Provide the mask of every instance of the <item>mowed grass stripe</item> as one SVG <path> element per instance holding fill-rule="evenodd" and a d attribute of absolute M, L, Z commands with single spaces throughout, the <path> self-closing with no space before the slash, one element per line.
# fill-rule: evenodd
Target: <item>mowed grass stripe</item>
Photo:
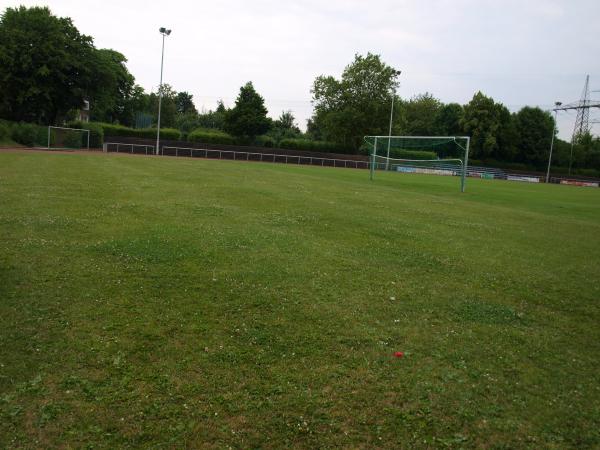
<path fill-rule="evenodd" d="M 600 190 L 468 179 L 467 192 L 461 195 L 457 178 L 378 173 L 374 183 L 363 170 L 188 159 L 20 152 L 0 154 L 0 445 L 5 447 L 82 446 L 92 443 L 97 447 L 359 447 L 593 447 L 600 444 L 599 318 Z M 394 351 L 405 351 L 403 359 L 393 358 Z"/>

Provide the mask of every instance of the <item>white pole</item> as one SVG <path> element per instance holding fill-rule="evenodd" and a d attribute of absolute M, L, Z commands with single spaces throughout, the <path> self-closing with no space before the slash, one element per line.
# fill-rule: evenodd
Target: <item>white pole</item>
<path fill-rule="evenodd" d="M 159 154 L 160 132 L 161 109 L 162 97 L 162 82 L 163 74 L 164 52 L 164 47 L 165 37 L 168 33 L 165 32 L 168 31 L 161 28 L 162 40 L 161 65 L 160 79 L 159 88 L 159 103 L 158 107 L 157 130 L 157 135 L 156 152 L 157 156 Z"/>
<path fill-rule="evenodd" d="M 552 157 L 553 148 L 553 144 L 556 132 L 557 120 L 557 115 L 558 111 L 559 110 L 555 109 L 555 119 L 552 136 L 550 150 L 548 164 L 546 176 L 546 183 L 549 183 L 550 170 Z M 557 102 L 556 107 L 560 106 L 560 102 Z"/>
<path fill-rule="evenodd" d="M 391 143 L 392 127 L 393 117 L 395 92 L 392 92 L 392 100 L 390 113 L 389 130 L 388 136 L 387 155 L 386 165 L 386 169 L 387 171 L 389 167 L 390 149 Z"/>

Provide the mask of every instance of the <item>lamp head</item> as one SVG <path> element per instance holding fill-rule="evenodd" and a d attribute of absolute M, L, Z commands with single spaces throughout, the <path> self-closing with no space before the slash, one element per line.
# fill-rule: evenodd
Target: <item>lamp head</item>
<path fill-rule="evenodd" d="M 170 35 L 172 30 L 168 29 L 164 28 L 166 27 L 161 27 L 160 29 L 159 27 L 159 32 L 162 34 L 167 36 Z"/>
<path fill-rule="evenodd" d="M 555 101 L 555 106 L 556 106 L 558 107 L 562 105 L 562 102 L 558 101 L 556 103 Z"/>

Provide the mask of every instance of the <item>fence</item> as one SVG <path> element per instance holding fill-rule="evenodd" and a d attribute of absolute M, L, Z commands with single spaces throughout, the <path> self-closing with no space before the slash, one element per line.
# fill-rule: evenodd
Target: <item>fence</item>
<path fill-rule="evenodd" d="M 266 162 L 305 165 L 312 165 L 332 167 L 363 169 L 368 169 L 370 164 L 368 161 L 326 158 L 278 154 L 248 152 L 225 150 L 194 148 L 186 147 L 162 146 L 158 155 L 168 156 L 200 158 Z M 116 152 L 136 154 L 154 154 L 154 146 L 150 145 L 131 144 L 123 143 L 104 143 L 104 152 Z"/>
<path fill-rule="evenodd" d="M 103 143 L 103 152 L 112 152 L 123 153 L 152 155 L 155 154 L 155 147 L 152 145 L 135 144 L 125 143 Z"/>

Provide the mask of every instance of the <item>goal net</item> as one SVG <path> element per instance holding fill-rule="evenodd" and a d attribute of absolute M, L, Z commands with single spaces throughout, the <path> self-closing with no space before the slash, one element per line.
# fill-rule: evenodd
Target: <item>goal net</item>
<path fill-rule="evenodd" d="M 435 137 L 407 136 L 366 136 L 365 141 L 369 147 L 371 159 L 370 164 L 370 177 L 373 181 L 376 172 L 381 170 L 397 172 L 460 177 L 461 192 L 465 192 L 470 137 L 448 136 Z"/>
<path fill-rule="evenodd" d="M 90 134 L 89 130 L 72 128 L 48 126 L 48 139 L 47 148 L 56 150 L 65 149 L 89 149 L 89 138 Z"/>

